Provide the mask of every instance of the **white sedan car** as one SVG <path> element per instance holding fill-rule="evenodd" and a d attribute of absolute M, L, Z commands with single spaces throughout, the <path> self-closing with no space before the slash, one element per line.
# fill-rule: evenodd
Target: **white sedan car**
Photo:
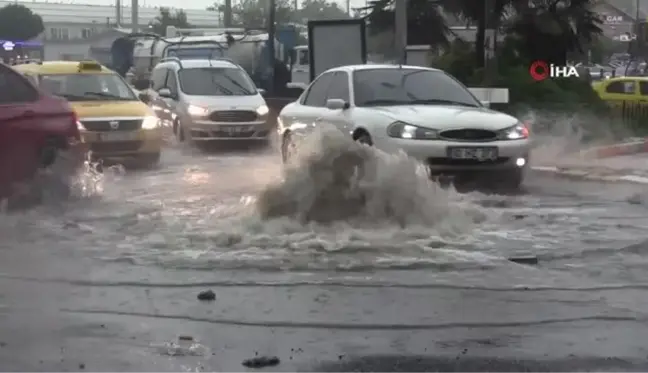
<path fill-rule="evenodd" d="M 289 155 L 295 136 L 313 129 L 319 123 L 330 123 L 360 142 L 391 152 L 400 149 L 429 166 L 431 174 L 444 174 L 473 179 L 487 176 L 512 187 L 518 187 L 522 182 L 530 151 L 529 128 L 523 123 L 509 115 L 492 110 L 482 103 L 461 83 L 443 71 L 435 69 L 401 65 L 353 65 L 331 69 L 321 74 L 310 84 L 297 101 L 286 106 L 280 113 L 278 130 L 282 140 L 282 154 L 285 161 Z"/>

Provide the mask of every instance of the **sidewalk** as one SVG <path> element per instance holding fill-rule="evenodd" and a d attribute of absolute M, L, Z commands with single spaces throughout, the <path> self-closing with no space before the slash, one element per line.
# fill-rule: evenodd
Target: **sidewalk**
<path fill-rule="evenodd" d="M 648 184 L 648 139 L 641 139 L 630 142 L 594 148 L 575 154 L 571 157 L 566 157 L 552 164 L 534 164 L 530 168 L 535 171 L 557 174 L 562 176 L 604 181 L 621 181 Z"/>

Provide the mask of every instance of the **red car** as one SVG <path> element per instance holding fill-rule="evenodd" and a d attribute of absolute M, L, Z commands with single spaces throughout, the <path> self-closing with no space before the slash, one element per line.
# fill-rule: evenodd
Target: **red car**
<path fill-rule="evenodd" d="M 16 186 L 32 179 L 39 169 L 50 167 L 62 151 L 73 155 L 75 167 L 81 165 L 85 157 L 85 151 L 78 128 L 76 115 L 66 100 L 53 96 L 38 89 L 27 78 L 6 65 L 0 63 L 0 199 L 14 195 Z"/>

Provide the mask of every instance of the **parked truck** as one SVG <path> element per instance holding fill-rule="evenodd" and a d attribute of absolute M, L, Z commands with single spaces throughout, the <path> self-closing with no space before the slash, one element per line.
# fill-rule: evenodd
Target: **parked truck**
<path fill-rule="evenodd" d="M 151 70 L 162 58 L 175 56 L 181 59 L 212 58 L 210 59 L 227 58 L 238 64 L 247 71 L 259 88 L 263 88 L 271 96 L 281 95 L 286 90 L 286 86 L 291 80 L 290 70 L 293 59 L 295 45 L 298 41 L 299 31 L 294 25 L 277 26 L 274 43 L 274 56 L 270 56 L 269 35 L 265 31 L 240 28 L 198 29 L 180 29 L 170 26 L 165 37 L 149 33 L 138 33 L 130 34 L 116 40 L 111 49 L 113 68 L 124 77 L 130 70 L 138 80 L 144 81 L 148 79 Z"/>

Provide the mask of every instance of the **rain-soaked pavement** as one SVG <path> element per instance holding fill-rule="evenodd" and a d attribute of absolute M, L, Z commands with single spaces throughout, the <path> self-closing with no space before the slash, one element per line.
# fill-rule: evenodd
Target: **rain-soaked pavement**
<path fill-rule="evenodd" d="M 525 193 L 509 196 L 438 191 L 433 197 L 441 212 L 434 226 L 403 228 L 386 223 L 304 225 L 290 219 L 261 222 L 255 214 L 254 197 L 280 175 L 280 159 L 269 150 L 203 153 L 176 148 L 166 150 L 159 170 L 108 173 L 99 195 L 62 205 L 50 203 L 36 209 L 0 217 L 0 369 L 6 371 L 250 371 L 241 362 L 257 356 L 277 356 L 280 364 L 263 369 L 275 371 L 622 371 L 648 370 L 648 240 L 648 202 L 644 203 L 644 186 L 625 184 L 601 184 L 530 175 Z M 532 254 L 538 256 L 538 265 L 515 264 L 506 258 Z M 198 301 L 197 294 L 210 289 L 217 295 L 214 301 Z"/>

